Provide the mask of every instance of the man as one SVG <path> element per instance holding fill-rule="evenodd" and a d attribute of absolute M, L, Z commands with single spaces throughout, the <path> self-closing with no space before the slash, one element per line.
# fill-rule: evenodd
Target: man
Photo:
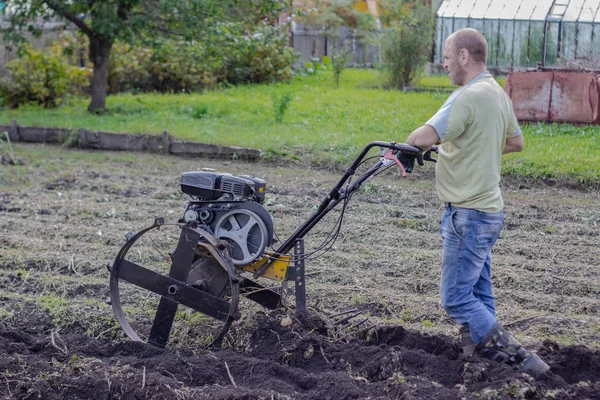
<path fill-rule="evenodd" d="M 515 364 L 528 371 L 545 372 L 550 368 L 535 354 L 525 350 L 496 320 L 491 278 L 491 250 L 499 235 L 504 223 L 503 202 L 499 186 L 502 154 L 521 151 L 524 147 L 524 140 L 513 111 L 511 101 L 486 68 L 487 43 L 483 35 L 474 29 L 463 29 L 454 33 L 446 40 L 444 48 L 444 66 L 452 83 L 462 87 L 453 92 L 441 108 L 427 123 L 410 134 L 405 142 L 426 151 L 436 142 L 441 142 L 436 170 L 436 185 L 439 198 L 446 204 L 440 230 L 444 245 L 443 250 L 440 292 L 442 305 L 449 316 L 462 325 L 461 333 L 465 354 L 470 355 L 475 351 L 495 360 Z M 414 158 L 403 162 L 414 163 Z"/>

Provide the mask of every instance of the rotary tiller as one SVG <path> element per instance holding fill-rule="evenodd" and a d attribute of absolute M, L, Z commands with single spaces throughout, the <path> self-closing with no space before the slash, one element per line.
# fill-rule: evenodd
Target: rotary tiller
<path fill-rule="evenodd" d="M 296 312 L 306 312 L 305 259 L 329 249 L 337 237 L 347 203 L 355 192 L 369 179 L 395 164 L 401 168 L 404 178 L 407 172 L 398 157 L 413 157 L 422 165 L 423 159 L 434 161 L 428 152 L 424 154 L 417 148 L 393 142 L 373 142 L 367 145 L 312 215 L 288 238 L 274 250 L 269 250 L 273 242 L 274 231 L 272 217 L 262 205 L 265 198 L 266 183 L 261 179 L 247 175 L 236 176 L 207 170 L 182 173 L 181 188 L 188 199 L 183 216 L 175 223 L 166 223 L 164 218 L 156 218 L 153 224 L 134 235 L 126 234 L 127 241 L 110 265 L 110 301 L 117 321 L 131 340 L 143 341 L 142 337 L 154 346 L 165 347 L 169 339 L 175 320 L 188 318 L 205 326 L 210 331 L 206 343 L 220 344 L 232 323 L 241 317 L 238 307 L 239 297 L 245 297 L 269 309 L 278 308 L 288 282 L 294 282 Z M 315 251 L 305 253 L 303 239 L 320 220 L 341 202 L 344 207 L 331 233 Z M 374 158 L 375 162 L 365 173 L 351 181 L 360 165 Z M 283 283 L 281 288 L 268 288 L 256 280 L 260 277 Z M 177 312 L 180 304 L 198 312 L 179 316 Z M 382 150 L 378 156 L 365 158 L 369 151 L 377 146 Z M 129 305 L 122 302 L 128 295 L 133 297 L 136 305 Z M 131 325 L 127 317 L 131 310 L 137 317 Z M 148 321 L 139 321 L 140 315 L 148 317 Z"/>

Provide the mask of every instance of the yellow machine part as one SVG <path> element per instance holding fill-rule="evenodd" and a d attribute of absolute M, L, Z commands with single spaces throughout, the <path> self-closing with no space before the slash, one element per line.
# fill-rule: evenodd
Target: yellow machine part
<path fill-rule="evenodd" d="M 291 256 L 285 255 L 280 255 L 266 270 L 262 276 L 262 277 L 273 280 L 278 281 L 284 281 L 286 274 L 288 266 L 291 261 Z M 243 267 L 242 268 L 246 271 L 254 273 L 255 272 L 270 259 L 273 257 L 273 253 L 268 253 L 258 260 L 253 263 Z"/>

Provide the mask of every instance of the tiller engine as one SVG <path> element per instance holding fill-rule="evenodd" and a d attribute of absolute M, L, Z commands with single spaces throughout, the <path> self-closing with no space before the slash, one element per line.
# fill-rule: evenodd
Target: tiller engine
<path fill-rule="evenodd" d="M 275 250 L 269 250 L 273 244 L 274 228 L 270 214 L 262 205 L 265 199 L 266 185 L 264 180 L 248 175 L 235 176 L 208 170 L 182 173 L 181 188 L 188 199 L 183 215 L 177 222 L 167 223 L 164 218 L 156 218 L 153 224 L 134 235 L 126 234 L 127 241 L 110 265 L 110 301 L 116 318 L 130 340 L 147 342 L 159 347 L 166 347 L 176 319 L 193 319 L 208 329 L 206 344 L 220 344 L 232 323 L 241 317 L 238 307 L 240 295 L 270 309 L 278 308 L 288 282 L 295 282 L 296 312 L 306 312 L 304 264 L 309 255 L 304 252 L 304 236 L 330 211 L 342 202 L 344 206 L 336 227 L 333 242 L 339 231 L 345 206 L 353 194 L 367 180 L 394 164 L 398 165 L 406 176 L 403 164 L 398 161 L 398 157 L 412 157 L 422 165 L 423 159 L 434 161 L 428 152 L 424 154 L 417 148 L 392 142 L 372 142 L 367 146 L 313 214 L 287 239 Z M 373 158 L 378 160 L 362 175 L 353 182 L 349 181 L 363 162 Z M 197 318 L 178 314 L 179 303 L 201 313 Z M 259 277 L 281 282 L 281 288 L 270 288 L 257 281 Z M 383 150 L 380 155 L 363 160 L 371 148 L 378 146 Z M 124 298 L 134 300 L 131 304 L 123 303 Z M 129 314 L 134 316 L 131 324 L 128 318 Z M 328 247 L 333 241 L 328 238 Z"/>

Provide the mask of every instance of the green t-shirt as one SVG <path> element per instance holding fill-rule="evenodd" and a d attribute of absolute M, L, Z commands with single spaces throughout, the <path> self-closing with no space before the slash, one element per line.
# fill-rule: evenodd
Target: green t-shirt
<path fill-rule="evenodd" d="M 507 138 L 522 134 L 512 107 L 512 101 L 487 70 L 465 85 L 454 91 L 436 114 L 426 123 L 435 129 L 442 142 L 436 167 L 436 184 L 438 195 L 441 201 L 450 203 L 457 207 L 473 209 L 485 212 L 500 212 L 504 205 L 499 186 L 501 175 L 501 157 Z"/>

